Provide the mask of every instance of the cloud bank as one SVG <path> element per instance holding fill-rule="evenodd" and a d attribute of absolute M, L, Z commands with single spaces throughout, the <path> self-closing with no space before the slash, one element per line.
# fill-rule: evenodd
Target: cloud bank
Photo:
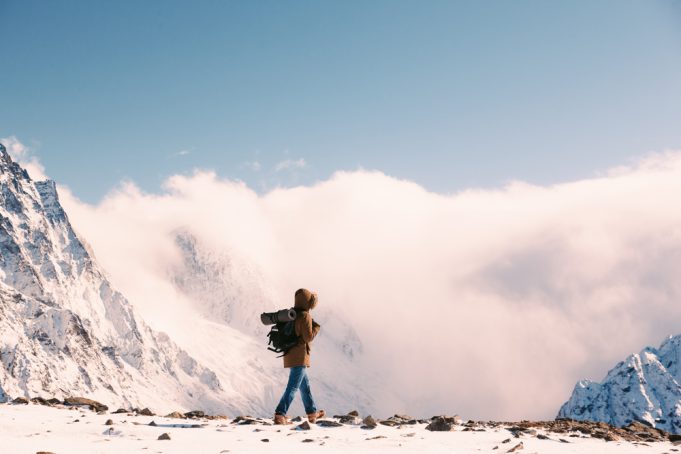
<path fill-rule="evenodd" d="M 516 182 L 497 190 L 470 190 L 451 195 L 432 194 L 413 182 L 394 179 L 379 172 L 341 172 L 314 186 L 278 189 L 261 196 L 241 183 L 222 180 L 209 171 L 167 179 L 162 195 L 142 193 L 132 182 L 122 185 L 96 206 L 84 204 L 64 190 L 62 199 L 73 222 L 123 292 L 159 324 L 178 299 L 167 279 L 168 264 L 178 260 L 173 234 L 179 229 L 189 230 L 216 250 L 225 251 L 260 269 L 285 308 L 294 289 L 304 286 L 319 291 L 321 306 L 342 314 L 355 328 L 365 347 L 359 368 L 376 374 L 388 388 L 405 397 L 403 410 L 420 416 L 456 412 L 467 418 L 553 418 L 579 378 L 600 379 L 617 361 L 648 344 L 658 344 L 666 335 L 681 332 L 681 210 L 677 209 L 681 185 L 681 153 L 672 152 L 654 155 L 594 178 L 546 187 Z"/>

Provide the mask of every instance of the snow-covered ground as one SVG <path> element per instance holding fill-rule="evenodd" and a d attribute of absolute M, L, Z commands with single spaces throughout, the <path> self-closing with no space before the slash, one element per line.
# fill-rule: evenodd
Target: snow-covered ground
<path fill-rule="evenodd" d="M 59 454 L 70 453 L 226 453 L 267 452 L 286 453 L 323 452 L 331 454 L 338 452 L 354 452 L 446 453 L 509 452 L 521 442 L 523 447 L 512 452 L 549 454 L 558 453 L 671 453 L 680 450 L 668 442 L 650 443 L 608 442 L 594 438 L 572 437 L 539 431 L 538 434 L 547 434 L 548 440 L 526 435 L 516 438 L 503 426 L 482 431 L 464 431 L 462 425 L 449 432 L 432 432 L 425 430 L 425 424 L 404 425 L 400 428 L 380 426 L 370 431 L 355 425 L 345 425 L 341 427 L 321 427 L 313 424 L 310 430 L 290 430 L 296 426 L 238 425 L 229 420 L 195 420 L 173 419 L 156 416 L 132 416 L 128 414 L 97 414 L 89 410 L 57 408 L 35 405 L 0 405 L 0 452 L 10 454 L 34 454 L 41 451 Z M 158 440 L 163 433 L 170 435 L 170 440 Z M 114 425 L 105 425 L 110 418 Z M 570 443 L 560 442 L 561 437 Z M 157 426 L 148 425 L 153 421 Z"/>

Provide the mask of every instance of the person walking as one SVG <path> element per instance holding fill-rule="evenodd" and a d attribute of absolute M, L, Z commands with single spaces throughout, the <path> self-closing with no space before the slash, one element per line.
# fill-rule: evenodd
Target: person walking
<path fill-rule="evenodd" d="M 309 423 L 314 423 L 320 418 L 325 416 L 324 410 L 317 410 L 311 391 L 306 369 L 310 366 L 311 343 L 320 330 L 320 325 L 315 322 L 310 314 L 311 310 L 315 308 L 318 302 L 317 294 L 305 289 L 300 289 L 295 292 L 295 301 L 294 308 L 297 314 L 295 321 L 295 332 L 299 337 L 299 342 L 283 356 L 284 367 L 289 369 L 289 379 L 285 390 L 275 411 L 274 424 L 290 424 L 286 415 L 295 395 L 296 391 L 300 390 L 301 396 Z"/>

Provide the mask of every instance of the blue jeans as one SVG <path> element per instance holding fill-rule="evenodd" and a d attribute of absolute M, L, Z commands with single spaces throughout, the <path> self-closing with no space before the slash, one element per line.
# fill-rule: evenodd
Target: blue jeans
<path fill-rule="evenodd" d="M 305 409 L 306 414 L 312 414 L 317 412 L 317 410 L 312 396 L 308 377 L 307 375 L 305 366 L 298 366 L 290 368 L 289 380 L 283 395 L 275 411 L 275 414 L 286 415 L 295 395 L 296 391 L 300 389 L 302 399 Z"/>

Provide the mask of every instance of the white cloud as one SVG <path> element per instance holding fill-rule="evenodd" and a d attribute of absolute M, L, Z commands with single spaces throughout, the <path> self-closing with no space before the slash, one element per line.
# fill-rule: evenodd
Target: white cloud
<path fill-rule="evenodd" d="M 276 164 L 275 168 L 275 172 L 280 172 L 286 170 L 293 170 L 302 169 L 307 167 L 306 161 L 302 158 L 295 160 L 291 159 L 287 159 Z"/>
<path fill-rule="evenodd" d="M 0 142 L 5 146 L 12 159 L 17 162 L 28 171 L 29 175 L 35 180 L 44 180 L 48 178 L 45 173 L 45 170 L 38 157 L 34 156 L 31 149 L 20 141 L 14 136 L 10 136 L 5 138 L 0 138 Z"/>
<path fill-rule="evenodd" d="M 72 220 L 92 246 L 121 289 L 138 304 L 165 312 L 171 286 L 165 275 L 167 264 L 177 258 L 171 232 L 187 228 L 217 251 L 228 251 L 241 261 L 255 265 L 285 302 L 294 289 L 305 286 L 319 291 L 321 324 L 325 306 L 348 318 L 364 343 L 364 355 L 358 359 L 357 369 L 378 374 L 387 388 L 407 398 L 404 410 L 420 416 L 457 412 L 469 419 L 553 418 L 579 378 L 601 379 L 607 369 L 630 353 L 681 330 L 681 284 L 676 271 L 681 268 L 681 210 L 677 209 L 681 185 L 681 152 L 651 156 L 628 168 L 596 178 L 546 187 L 517 182 L 498 190 L 468 190 L 448 197 L 430 192 L 411 182 L 398 180 L 377 172 L 339 172 L 329 180 L 309 187 L 281 188 L 260 196 L 242 183 L 220 180 L 212 172 L 169 178 L 163 195 L 146 194 L 130 184 L 113 192 L 97 206 L 88 206 L 68 196 L 62 197 Z M 395 408 L 377 408 L 378 413 L 387 414 Z M 319 365 L 326 358 L 313 357 Z"/>
<path fill-rule="evenodd" d="M 190 154 L 191 153 L 190 150 L 181 150 L 175 154 L 178 156 L 186 156 Z"/>
<path fill-rule="evenodd" d="M 26 156 L 29 152 L 28 147 L 21 142 L 14 136 L 9 136 L 11 137 L 1 138 L 0 141 L 3 144 L 10 155 L 14 160 L 18 160 Z"/>

